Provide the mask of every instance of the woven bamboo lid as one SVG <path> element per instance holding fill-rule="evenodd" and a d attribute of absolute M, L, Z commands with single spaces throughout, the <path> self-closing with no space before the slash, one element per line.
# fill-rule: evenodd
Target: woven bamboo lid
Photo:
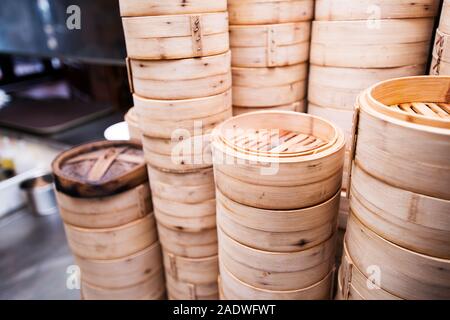
<path fill-rule="evenodd" d="M 53 173 L 55 177 L 55 185 L 58 191 L 62 192 L 71 196 L 88 198 L 93 197 L 101 197 L 113 195 L 133 188 L 143 183 L 148 180 L 142 148 L 139 143 L 127 141 L 100 141 L 82 145 L 71 149 L 60 154 L 52 163 Z"/>

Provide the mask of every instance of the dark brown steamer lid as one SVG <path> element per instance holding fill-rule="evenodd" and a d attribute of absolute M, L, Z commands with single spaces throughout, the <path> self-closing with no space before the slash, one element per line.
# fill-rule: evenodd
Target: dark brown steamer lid
<path fill-rule="evenodd" d="M 109 196 L 129 190 L 149 180 L 148 179 L 142 147 L 139 143 L 127 141 L 100 141 L 82 145 L 71 149 L 62 153 L 56 157 L 52 164 L 53 172 L 55 180 L 55 185 L 57 190 L 71 196 L 84 198 Z"/>

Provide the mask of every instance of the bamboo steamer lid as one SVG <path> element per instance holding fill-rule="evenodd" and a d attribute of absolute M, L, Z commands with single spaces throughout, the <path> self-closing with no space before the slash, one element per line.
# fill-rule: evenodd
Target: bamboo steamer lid
<path fill-rule="evenodd" d="M 128 17 L 122 18 L 123 26 L 128 57 L 132 59 L 154 60 L 179 59 L 209 56 L 225 53 L 229 50 L 228 19 L 228 12 L 218 12 L 216 13 L 184 14 L 180 15 L 150 16 Z"/>
<path fill-rule="evenodd" d="M 173 0 L 120 0 L 119 3 L 121 16 L 150 16 L 157 15 L 180 14 L 205 13 L 212 12 L 222 12 L 227 10 L 227 0 L 216 0 L 212 1 L 208 0 L 191 0 L 187 1 Z"/>
<path fill-rule="evenodd" d="M 380 19 L 397 19 L 412 18 L 435 17 L 438 12 L 440 0 L 420 0 L 416 1 L 404 0 L 360 0 L 356 1 L 352 0 L 316 0 L 315 13 L 315 20 L 339 21 L 340 20 L 357 20 Z"/>
<path fill-rule="evenodd" d="M 345 147 L 345 139 L 342 131 L 326 120 L 310 115 L 286 111 L 264 111 L 244 114 L 227 120 L 215 129 L 212 134 L 213 160 L 217 188 L 226 196 L 236 202 L 252 207 L 268 209 L 297 209 L 315 205 L 331 198 L 340 189 Z"/>
<path fill-rule="evenodd" d="M 439 28 L 440 31 L 448 35 L 450 35 L 450 1 L 448 0 L 444 0 L 441 14 Z"/>
<path fill-rule="evenodd" d="M 148 181 L 145 163 L 143 155 L 142 146 L 138 143 L 126 141 L 100 141 L 82 145 L 66 151 L 57 156 L 52 164 L 53 174 L 55 178 L 55 185 L 57 190 L 67 195 L 74 197 L 87 198 L 104 197 L 118 194 L 136 187 Z"/>
<path fill-rule="evenodd" d="M 231 72 L 230 68 L 231 60 L 231 51 L 222 54 L 205 57 L 187 59 L 171 60 L 142 60 L 128 59 L 128 68 L 131 91 L 144 98 L 159 100 L 177 100 L 199 98 L 216 95 L 224 92 L 231 88 Z"/>
<path fill-rule="evenodd" d="M 372 176 L 392 186 L 416 193 L 446 200 L 450 200 L 450 168 L 449 164 L 450 136 L 450 99 L 449 95 L 450 77 L 446 76 L 424 76 L 393 79 L 382 82 L 373 86 L 360 95 L 358 105 L 358 122 L 354 129 L 357 133 L 356 144 L 354 142 L 351 155 L 359 166 Z"/>
<path fill-rule="evenodd" d="M 230 17 L 230 25 L 250 25 L 273 24 L 277 24 L 291 22 L 307 21 L 313 19 L 314 4 L 314 0 L 228 0 L 228 10 Z"/>
<path fill-rule="evenodd" d="M 237 116 L 246 113 L 260 111 L 269 111 L 271 110 L 288 111 L 305 112 L 306 109 L 305 100 L 300 100 L 302 101 L 294 102 L 295 103 L 280 106 L 266 107 L 242 107 L 234 106 L 233 109 L 233 116 Z"/>
<path fill-rule="evenodd" d="M 309 67 L 308 94 L 308 101 L 314 105 L 329 108 L 353 110 L 355 106 L 355 102 L 360 92 L 373 85 L 381 81 L 399 77 L 421 75 L 425 74 L 425 64 L 391 68 L 345 68 L 326 66 L 320 66 L 312 64 Z"/>
<path fill-rule="evenodd" d="M 380 287 L 391 294 L 404 299 L 418 300 L 425 299 L 429 300 L 442 299 L 450 299 L 450 260 L 437 258 L 417 253 L 399 246 L 383 238 L 371 230 L 358 219 L 352 212 L 349 218 L 345 242 L 349 253 L 356 267 L 367 277 L 373 277 L 371 271 L 375 265 L 378 269 L 377 273 L 381 276 Z"/>
<path fill-rule="evenodd" d="M 292 65 L 304 62 L 308 60 L 309 52 L 309 41 L 311 33 L 311 22 L 297 22 L 293 23 L 266 25 L 246 25 L 230 26 L 230 45 L 232 52 L 232 57 L 231 64 L 235 67 L 271 67 Z"/>

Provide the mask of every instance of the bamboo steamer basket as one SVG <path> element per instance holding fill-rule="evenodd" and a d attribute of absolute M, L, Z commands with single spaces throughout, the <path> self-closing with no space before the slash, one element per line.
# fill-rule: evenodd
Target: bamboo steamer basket
<path fill-rule="evenodd" d="M 228 16 L 227 12 L 212 13 L 184 14 L 175 15 L 153 16 L 126 17 L 122 19 L 128 57 L 134 59 L 155 60 L 176 59 L 199 57 L 215 55 L 224 53 L 229 50 L 228 20 Z"/>
<path fill-rule="evenodd" d="M 149 137 L 171 139 L 173 134 L 178 130 L 191 136 L 195 136 L 209 133 L 218 124 L 232 116 L 232 107 L 231 88 L 226 91 L 217 95 L 207 97 L 184 100 L 153 100 L 144 98 L 134 94 L 133 96 L 136 110 L 139 117 L 139 125 L 144 134 Z"/>
<path fill-rule="evenodd" d="M 329 108 L 350 110 L 354 109 L 356 99 L 360 92 L 373 85 L 381 81 L 399 77 L 421 75 L 425 74 L 426 65 L 413 65 L 401 67 L 372 69 L 368 68 L 352 68 L 326 67 L 311 64 L 309 68 L 308 93 L 308 101 L 314 105 Z"/>
<path fill-rule="evenodd" d="M 227 10 L 227 0 L 216 0 L 212 1 L 206 0 L 191 0 L 187 1 L 171 0 L 120 0 L 119 3 L 121 16 L 153 16 L 158 15 L 181 14 L 210 13 L 208 12 L 222 12 Z"/>
<path fill-rule="evenodd" d="M 135 188 L 144 183 L 147 183 L 148 179 L 143 156 L 142 147 L 139 143 L 127 141 L 98 141 L 78 146 L 63 152 L 56 157 L 52 164 L 52 168 L 55 181 L 56 190 L 71 197 L 78 198 L 91 198 L 108 197 Z"/>
<path fill-rule="evenodd" d="M 406 249 L 386 240 L 372 231 L 359 220 L 352 212 L 347 225 L 346 242 L 349 256 L 351 256 L 355 266 L 367 277 L 370 277 L 370 267 L 374 266 L 378 266 L 381 276 L 380 288 L 402 299 L 420 300 L 427 299 L 433 300 L 438 299 L 450 299 L 450 260 L 441 259 L 425 255 Z"/>
<path fill-rule="evenodd" d="M 310 287 L 296 290 L 284 291 L 274 291 L 256 288 L 243 282 L 237 278 L 219 261 L 221 279 L 221 283 L 223 291 L 224 298 L 228 300 L 326 300 L 331 298 L 333 287 L 333 275 L 334 271 L 331 271 L 326 277 Z"/>
<path fill-rule="evenodd" d="M 308 113 L 328 120 L 339 126 L 343 131 L 346 136 L 347 140 L 350 141 L 352 130 L 352 123 L 354 115 L 354 111 L 353 110 L 324 107 L 312 103 L 308 103 Z"/>
<path fill-rule="evenodd" d="M 334 196 L 341 186 L 342 170 L 344 158 L 345 140 L 342 131 L 326 120 L 309 115 L 285 111 L 267 111 L 244 114 L 225 121 L 212 132 L 212 140 L 216 186 L 225 196 L 234 201 L 245 205 L 264 209 L 287 210 L 303 208 L 319 204 Z M 297 177 L 302 177 L 301 182 Z"/>
<path fill-rule="evenodd" d="M 269 210 L 259 209 L 242 205 L 229 199 L 218 190 L 216 192 L 217 200 L 217 215 L 218 223 L 225 234 L 241 244 L 256 249 L 277 252 L 296 252 L 314 247 L 322 243 L 331 237 L 336 230 L 336 220 L 339 204 L 340 196 L 340 192 L 329 200 L 319 205 L 303 209 L 286 211 L 278 210 Z"/>
<path fill-rule="evenodd" d="M 97 260 L 106 260 L 123 258 L 134 254 L 144 249 L 153 244 L 157 241 L 157 233 L 155 223 L 155 219 L 153 214 L 148 214 L 142 218 L 121 226 L 117 227 L 97 229 L 76 227 L 66 224 L 64 226 L 68 243 L 73 253 L 78 256 L 83 258 Z"/>
<path fill-rule="evenodd" d="M 432 62 L 430 72 L 430 74 L 435 75 L 450 75 L 450 35 L 444 33 L 437 29 L 436 31 L 435 42 L 433 51 L 432 56 Z"/>
<path fill-rule="evenodd" d="M 227 53 L 212 56 L 196 58 L 176 60 L 139 60 L 129 59 L 128 64 L 129 80 L 131 92 L 145 98 L 160 100 L 179 100 L 206 97 L 219 94 L 224 92 L 231 88 L 231 54 L 229 50 Z"/>
<path fill-rule="evenodd" d="M 386 239 L 410 250 L 428 255 L 446 259 L 450 259 L 450 218 L 448 214 L 450 210 L 450 201 L 423 195 L 397 188 L 373 177 L 367 173 L 355 163 L 352 171 L 351 202 L 352 210 L 365 225 L 369 226 L 372 230 Z"/>
<path fill-rule="evenodd" d="M 444 0 L 442 9 L 441 14 L 439 28 L 440 31 L 446 34 L 450 34 L 450 1 L 448 0 Z"/>
<path fill-rule="evenodd" d="M 217 247 L 217 233 L 216 228 L 207 229 L 197 232 L 188 232 L 181 230 L 172 229 L 165 226 L 161 223 L 158 223 L 158 233 L 162 246 L 168 251 L 178 256 L 189 258 L 202 258 L 217 255 L 218 250 Z"/>
<path fill-rule="evenodd" d="M 189 258 L 176 255 L 166 250 L 163 250 L 163 256 L 166 273 L 168 275 L 174 280 L 186 283 L 197 285 L 216 283 L 217 285 L 218 265 L 218 258 L 217 254 L 200 258 Z"/>
<path fill-rule="evenodd" d="M 161 269 L 159 272 L 142 282 L 132 286 L 113 289 L 109 288 L 107 289 L 95 286 L 83 281 L 81 283 L 83 295 L 83 298 L 87 300 L 162 300 L 165 296 L 165 286 L 163 270 Z"/>
<path fill-rule="evenodd" d="M 168 274 L 166 277 L 166 284 L 169 297 L 170 300 L 218 300 L 219 295 L 218 288 L 217 280 L 211 283 L 207 284 L 194 285 L 189 283 L 178 281 L 174 279 Z"/>
<path fill-rule="evenodd" d="M 436 77 L 428 76 L 402 78 L 385 81 L 373 86 L 360 95 L 359 100 L 358 115 L 355 127 L 356 134 L 351 157 L 355 159 L 359 167 L 374 177 L 392 186 L 423 195 L 450 201 L 450 169 L 449 165 L 450 135 L 449 97 L 450 77 Z"/>
<path fill-rule="evenodd" d="M 430 74 L 433 75 L 450 75 L 450 62 L 446 62 L 441 60 L 437 57 L 433 56 L 430 70 Z"/>
<path fill-rule="evenodd" d="M 232 52 L 231 66 L 236 67 L 249 67 L 253 68 L 272 67 L 278 67 L 299 64 L 308 60 L 309 52 L 309 42 L 311 31 L 310 22 L 298 22 L 293 23 L 266 25 L 260 25 L 230 26 L 230 45 Z"/>
<path fill-rule="evenodd" d="M 216 224 L 215 192 L 213 172 L 212 168 L 205 169 L 195 172 L 181 174 L 164 172 L 154 168 L 149 167 L 149 174 L 152 178 L 151 184 L 154 188 L 153 193 L 154 209 L 158 222 L 159 222 L 170 228 L 187 232 L 198 232 L 207 229 L 215 228 Z"/>
<path fill-rule="evenodd" d="M 183 129 L 181 129 L 173 133 L 172 139 L 155 138 L 143 135 L 143 147 L 145 155 L 145 159 L 148 165 L 170 172 L 182 173 L 195 172 L 212 166 L 210 143 L 210 134 L 191 136 L 189 132 Z"/>
<path fill-rule="evenodd" d="M 337 282 L 338 286 L 338 291 L 337 293 L 341 300 L 402 300 L 402 299 L 393 295 L 374 284 L 372 280 L 368 279 L 354 264 L 348 252 L 344 241 L 344 249 L 341 266 L 339 270 Z"/>
<path fill-rule="evenodd" d="M 433 25 L 433 18 L 421 18 L 419 19 L 402 19 L 376 20 L 374 26 L 370 26 L 368 21 L 314 21 L 312 29 L 311 55 L 310 60 L 313 65 L 358 68 L 386 68 L 425 64 L 427 60 Z"/>
<path fill-rule="evenodd" d="M 142 133 L 139 127 L 138 119 L 136 114 L 136 110 L 134 107 L 129 110 L 125 116 L 125 120 L 128 126 L 129 136 L 130 136 L 130 140 L 134 140 L 140 142 L 141 140 Z"/>
<path fill-rule="evenodd" d="M 314 5 L 314 1 L 310 0 L 228 0 L 228 8 L 230 23 L 230 25 L 250 25 L 275 24 L 304 21 L 308 21 L 313 19 Z"/>
<path fill-rule="evenodd" d="M 158 241 L 154 244 L 130 256 L 112 260 L 91 260 L 75 256 L 75 261 L 82 271 L 82 280 L 87 283 L 97 287 L 114 289 L 132 286 L 145 281 L 148 278 L 160 273 L 163 267 L 161 253 L 161 247 Z"/>
<path fill-rule="evenodd" d="M 233 106 L 244 107 L 271 107 L 284 105 L 293 103 L 304 98 L 306 94 L 307 64 L 304 63 L 291 66 L 271 68 L 232 68 L 233 76 Z"/>
<path fill-rule="evenodd" d="M 236 107 L 238 106 L 233 107 L 233 116 L 241 115 L 242 114 L 251 112 L 262 111 L 276 110 L 279 111 L 288 111 L 305 112 L 306 109 L 305 104 L 305 100 L 300 100 L 302 101 L 295 102 L 291 104 L 279 106 L 271 107 L 265 107 L 261 108 L 255 107 Z"/>
<path fill-rule="evenodd" d="M 153 211 L 152 207 L 150 189 L 147 182 L 132 189 L 119 194 L 106 197 L 90 198 L 77 198 L 69 196 L 59 191 L 55 191 L 56 196 L 59 207 L 59 211 L 64 222 L 74 226 L 89 228 L 107 228 L 120 226 L 141 218 Z"/>
<path fill-rule="evenodd" d="M 356 1 L 350 0 L 316 0 L 315 11 L 315 20 L 337 21 L 348 20 L 388 19 L 420 18 L 427 17 L 436 17 L 439 7 L 439 0 L 421 0 L 413 2 L 409 0 L 360 0 Z"/>
<path fill-rule="evenodd" d="M 219 247 L 219 254 L 221 263 L 237 278 L 245 283 L 260 289 L 282 291 L 295 290 L 301 288 L 306 288 L 321 280 L 333 269 L 335 256 L 336 237 L 334 235 L 324 242 L 314 247 L 295 252 L 281 252 L 263 251 L 246 246 L 238 242 L 223 232 L 220 225 L 218 229 Z"/>

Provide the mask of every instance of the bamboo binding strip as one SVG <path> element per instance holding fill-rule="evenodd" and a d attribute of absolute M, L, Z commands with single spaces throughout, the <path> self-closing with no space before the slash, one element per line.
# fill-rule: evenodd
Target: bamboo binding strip
<path fill-rule="evenodd" d="M 145 281 L 149 278 L 161 273 L 162 267 L 161 247 L 158 241 L 154 244 L 130 256 L 122 258 L 110 260 L 91 260 L 75 256 L 76 263 L 82 271 L 81 275 L 82 281 L 95 286 L 106 289 L 122 288 L 136 285 Z"/>
<path fill-rule="evenodd" d="M 433 25 L 433 18 L 422 18 L 418 19 L 407 19 L 375 20 L 376 25 L 370 27 L 367 21 L 314 21 L 312 29 L 311 55 L 310 60 L 312 64 L 324 66 L 364 68 L 386 68 L 422 64 L 426 64 Z"/>
<path fill-rule="evenodd" d="M 257 249 L 278 252 L 295 252 L 317 246 L 331 237 L 336 230 L 336 220 L 339 204 L 340 192 L 329 200 L 316 206 L 303 209 L 286 211 L 278 210 L 269 210 L 259 209 L 243 205 L 229 199 L 218 190 L 216 192 L 218 224 L 226 234 L 243 245 Z"/>
<path fill-rule="evenodd" d="M 314 8 L 314 0 L 228 0 L 228 9 L 231 25 L 251 25 L 272 24 L 276 24 L 292 22 L 307 21 L 312 20 Z"/>
<path fill-rule="evenodd" d="M 212 1 L 208 0 L 191 0 L 187 1 L 173 0 L 120 0 L 119 3 L 121 16 L 125 17 L 130 16 L 151 16 L 158 15 L 181 14 L 209 13 L 214 12 L 223 12 L 227 10 L 227 0 L 216 0 Z"/>
<path fill-rule="evenodd" d="M 336 127 L 325 120 L 309 115 L 285 111 L 265 111 L 245 114 L 229 119 L 217 127 L 212 134 L 212 140 L 216 186 L 226 196 L 236 202 L 257 208 L 285 210 L 302 208 L 319 204 L 333 197 L 340 188 L 344 154 L 345 141 L 343 133 Z"/>
<path fill-rule="evenodd" d="M 302 288 L 306 288 L 322 280 L 334 267 L 336 236 L 332 236 L 324 242 L 315 246 L 300 251 L 292 252 L 275 252 L 258 250 L 244 245 L 234 240 L 228 235 L 223 232 L 219 223 L 218 228 L 220 261 L 230 273 L 243 282 L 256 288 L 267 290 L 282 291 L 297 290 Z"/>
<path fill-rule="evenodd" d="M 432 62 L 431 67 L 430 74 L 435 75 L 450 75 L 450 35 L 444 33 L 437 29 L 436 32 L 435 41 L 432 56 Z"/>
<path fill-rule="evenodd" d="M 298 22 L 294 23 L 267 25 L 246 26 L 230 26 L 230 46 L 233 53 L 231 63 L 233 67 L 251 67 L 255 68 L 266 67 L 276 67 L 299 64 L 308 60 L 309 52 L 309 41 L 311 32 L 310 27 L 310 22 Z"/>
<path fill-rule="evenodd" d="M 133 96 L 135 106 L 139 121 L 139 125 L 144 134 L 150 137 L 171 139 L 173 134 L 178 130 L 183 133 L 187 132 L 192 136 L 206 134 L 210 132 L 215 126 L 231 116 L 232 110 L 231 88 L 224 92 L 216 95 L 199 98 L 183 100 L 154 100 L 144 98 L 135 94 Z"/>
<path fill-rule="evenodd" d="M 305 112 L 306 108 L 305 104 L 305 100 L 301 100 L 301 101 L 286 105 L 279 106 L 263 107 L 262 108 L 256 107 L 242 107 L 234 106 L 233 109 L 233 116 L 241 115 L 242 114 L 251 112 L 262 111 L 276 110 L 277 111 L 286 111 Z"/>
<path fill-rule="evenodd" d="M 355 265 L 366 277 L 370 277 L 371 267 L 376 266 L 379 270 L 381 277 L 380 287 L 391 294 L 403 299 L 421 300 L 422 299 L 450 299 L 450 260 L 441 259 L 417 253 L 396 245 L 384 239 L 371 230 L 352 214 L 351 214 L 347 225 L 346 242 L 348 253 Z"/>
<path fill-rule="evenodd" d="M 212 56 L 188 59 L 174 60 L 140 60 L 128 59 L 128 65 L 131 91 L 144 98 L 159 100 L 176 100 L 198 98 L 206 97 L 216 95 L 224 92 L 231 88 L 231 72 L 230 68 L 231 58 L 231 54 L 229 50 L 227 53 Z"/>
<path fill-rule="evenodd" d="M 128 56 L 133 59 L 156 60 L 191 58 L 215 55 L 224 53 L 229 50 L 228 20 L 228 14 L 225 12 L 209 13 L 155 16 L 126 17 L 122 19 L 126 45 Z"/>
<path fill-rule="evenodd" d="M 244 107 L 270 107 L 291 104 L 304 98 L 306 93 L 307 64 L 303 63 L 291 66 L 271 68 L 232 68 L 233 76 L 233 106 Z"/>
<path fill-rule="evenodd" d="M 439 0 L 420 0 L 416 1 L 406 0 L 360 0 L 356 1 L 350 0 L 316 0 L 315 13 L 315 20 L 322 20 L 331 21 L 354 20 L 385 19 L 423 18 L 426 17 L 436 17 L 439 7 Z"/>
<path fill-rule="evenodd" d="M 323 279 L 319 282 L 307 288 L 297 290 L 285 291 L 274 291 L 256 288 L 241 281 L 229 272 L 230 271 L 219 261 L 222 288 L 224 297 L 229 300 L 319 300 L 330 299 L 332 293 L 333 271 L 332 271 Z"/>
<path fill-rule="evenodd" d="M 379 180 L 383 181 L 392 186 L 416 193 L 445 200 L 450 200 L 450 168 L 449 164 L 450 136 L 450 107 L 449 102 L 450 77 L 429 77 L 414 77 L 394 79 L 382 82 L 365 91 L 359 98 L 359 121 L 356 127 L 357 133 L 355 148 L 355 160 L 362 169 Z"/>

